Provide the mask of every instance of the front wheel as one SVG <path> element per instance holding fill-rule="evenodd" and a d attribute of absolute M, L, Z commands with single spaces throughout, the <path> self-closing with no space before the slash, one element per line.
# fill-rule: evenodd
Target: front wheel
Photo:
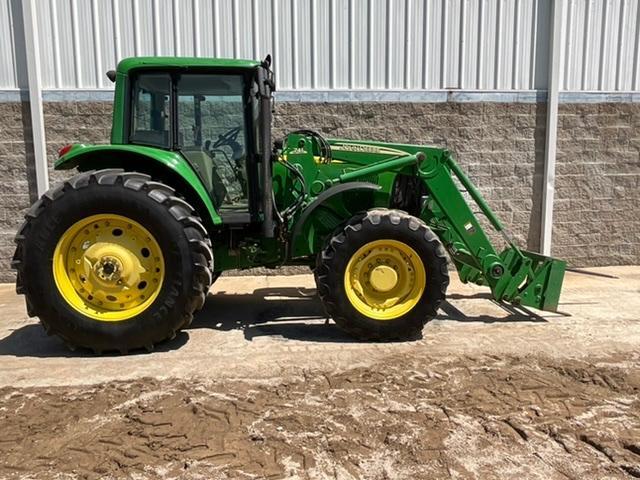
<path fill-rule="evenodd" d="M 375 209 L 353 219 L 338 233 L 330 239 L 326 247 L 319 255 L 315 275 L 318 292 L 327 312 L 341 329 L 362 340 L 401 340 L 419 337 L 425 323 L 436 315 L 438 307 L 444 298 L 449 281 L 446 254 L 437 237 L 422 220 L 398 210 Z"/>
<path fill-rule="evenodd" d="M 90 348 L 96 352 L 115 351 L 125 352 L 143 347 L 149 350 L 158 342 L 173 337 L 178 330 L 188 325 L 195 311 L 201 307 L 211 282 L 212 254 L 206 231 L 188 204 L 176 196 L 174 190 L 167 186 L 153 181 L 147 175 L 119 170 L 104 170 L 80 174 L 46 193 L 27 213 L 26 220 L 16 237 L 17 247 L 13 264 L 17 271 L 17 291 L 25 294 L 29 316 L 39 317 L 47 332 L 58 335 L 71 347 L 79 346 Z"/>

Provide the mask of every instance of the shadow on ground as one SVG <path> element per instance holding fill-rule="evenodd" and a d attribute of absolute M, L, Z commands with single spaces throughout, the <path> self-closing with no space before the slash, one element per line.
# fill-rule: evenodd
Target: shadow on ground
<path fill-rule="evenodd" d="M 316 342 L 350 343 L 358 341 L 343 333 L 334 323 L 328 323 L 321 303 L 315 294 L 315 289 L 287 287 L 256 289 L 252 294 L 239 294 L 222 290 L 209 295 L 204 307 L 195 317 L 191 325 L 172 340 L 158 345 L 154 351 L 171 351 L 179 348 L 187 342 L 189 330 L 202 328 L 222 331 L 241 330 L 248 342 L 260 337 L 278 337 L 292 340 Z M 0 341 L 0 355 L 39 357 L 74 357 L 93 356 L 92 352 L 82 349 L 71 351 L 59 338 L 47 336 L 40 324 L 29 324 L 14 330 Z M 461 322 L 547 322 L 544 318 L 526 309 L 499 305 L 507 311 L 507 315 L 499 318 L 486 315 L 468 315 L 446 300 L 442 305 L 437 320 L 451 320 Z M 489 294 L 477 294 L 470 296 L 450 294 L 450 300 L 471 299 L 481 301 L 492 301 Z M 131 352 L 136 355 L 145 352 Z"/>
<path fill-rule="evenodd" d="M 60 358 L 97 357 L 95 353 L 88 349 L 80 348 L 72 350 L 64 344 L 62 340 L 55 336 L 48 336 L 42 326 L 38 322 L 15 329 L 7 336 L 0 339 L 0 356 L 32 357 L 45 358 Z M 164 352 L 178 349 L 186 343 L 189 337 L 188 333 L 183 331 L 178 333 L 174 339 L 157 345 L 154 351 Z M 144 350 L 136 350 L 129 353 L 129 355 L 140 355 L 148 352 Z M 118 352 L 105 352 L 99 356 L 119 356 Z"/>
<path fill-rule="evenodd" d="M 242 329 L 247 340 L 262 336 L 280 336 L 286 339 L 327 342 L 352 342 L 357 341 L 346 335 L 333 323 L 326 323 L 326 318 L 322 304 L 315 294 L 315 289 L 305 288 L 282 287 L 278 288 L 257 289 L 251 294 L 239 294 L 223 291 L 215 292 L 208 297 L 205 306 L 196 316 L 190 328 L 210 328 L 223 331 Z M 464 322 L 500 323 L 511 322 L 547 322 L 544 318 L 527 309 L 504 304 L 499 304 L 508 314 L 502 317 L 495 317 L 487 315 L 468 315 L 446 300 L 442 305 L 437 319 Z M 470 296 L 451 294 L 449 299 L 476 299 L 480 301 L 492 301 L 490 294 L 477 294 Z"/>

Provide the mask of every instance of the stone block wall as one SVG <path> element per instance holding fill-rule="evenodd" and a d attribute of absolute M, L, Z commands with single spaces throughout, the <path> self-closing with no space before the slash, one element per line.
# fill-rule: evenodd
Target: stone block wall
<path fill-rule="evenodd" d="M 111 102 L 46 102 L 44 106 L 45 133 L 47 144 L 47 151 L 49 159 L 49 166 L 50 184 L 55 185 L 74 173 L 69 171 L 53 171 L 53 165 L 57 157 L 59 148 L 71 143 L 92 143 L 97 144 L 109 142 L 112 122 L 112 107 Z"/>
<path fill-rule="evenodd" d="M 293 129 L 310 128 L 332 137 L 437 145 L 449 148 L 520 245 L 532 250 L 539 249 L 541 199 L 545 135 L 546 107 L 544 103 L 447 102 L 443 103 L 292 103 L 277 103 L 274 124 L 274 139 Z M 568 260 L 571 266 L 586 266 L 640 263 L 640 103 L 610 103 L 576 104 L 560 104 L 558 143 L 558 157 L 553 238 L 553 254 Z M 28 103 L 0 103 L 0 171 L 3 191 L 0 214 L 0 281 L 12 281 L 14 277 L 8 267 L 13 250 L 12 239 L 26 209 L 35 196 Z M 48 152 L 51 166 L 60 147 L 72 142 L 108 143 L 111 121 L 111 102 L 96 102 L 46 102 L 44 109 Z M 62 181 L 70 172 L 51 172 L 51 184 Z"/>
<path fill-rule="evenodd" d="M 640 264 L 640 103 L 601 103 L 597 104 L 561 104 L 559 110 L 558 150 L 556 176 L 556 194 L 554 204 L 553 245 L 552 254 L 569 259 L 573 265 L 601 265 Z"/>
<path fill-rule="evenodd" d="M 0 169 L 0 281 L 11 281 L 15 278 L 10 268 L 10 264 L 15 248 L 13 240 L 16 232 L 23 221 L 24 215 L 32 201 L 36 200 L 36 191 L 33 167 L 33 151 L 31 137 L 31 128 L 29 104 L 20 102 L 0 102 Z"/>

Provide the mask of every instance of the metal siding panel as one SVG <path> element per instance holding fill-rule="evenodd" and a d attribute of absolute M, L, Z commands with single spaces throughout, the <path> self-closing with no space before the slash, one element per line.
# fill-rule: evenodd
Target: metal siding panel
<path fill-rule="evenodd" d="M 526 17 L 522 14 L 524 0 L 515 0 L 514 9 L 514 26 L 512 58 L 512 62 L 511 89 L 518 90 L 521 83 L 521 78 L 522 60 L 527 51 L 524 47 L 523 38 L 525 34 Z"/>
<path fill-rule="evenodd" d="M 632 67 L 632 72 L 629 81 L 629 88 L 635 90 L 640 90 L 640 5 L 636 5 L 636 9 L 635 24 L 635 31 L 633 36 L 634 40 L 632 53 L 630 48 L 629 58 L 627 60 Z"/>
<path fill-rule="evenodd" d="M 238 58 L 252 59 L 254 57 L 253 48 L 253 26 L 252 22 L 253 8 L 251 0 L 237 0 L 237 18 L 236 23 L 238 26 L 238 31 L 237 33 L 239 38 L 238 45 L 239 46 L 237 54 Z"/>
<path fill-rule="evenodd" d="M 122 58 L 130 57 L 135 55 L 134 26 L 133 4 L 124 0 L 116 0 L 120 16 L 117 21 L 120 28 L 120 35 L 121 57 Z"/>
<path fill-rule="evenodd" d="M 97 1 L 97 17 L 99 24 L 99 31 L 100 33 L 99 42 L 101 49 L 100 63 L 97 65 L 98 75 L 102 80 L 102 87 L 112 87 L 111 82 L 107 79 L 105 74 L 109 70 L 115 69 L 117 62 L 115 51 L 115 42 L 114 27 L 115 17 L 113 13 L 111 2 Z"/>
<path fill-rule="evenodd" d="M 368 77 L 368 87 L 374 89 L 384 89 L 386 82 L 387 45 L 386 28 L 387 4 L 386 0 L 369 0 L 369 8 L 372 10 L 368 16 L 371 20 L 371 33 L 369 36 L 370 43 Z"/>
<path fill-rule="evenodd" d="M 234 58 L 233 13 L 231 1 L 218 0 L 217 4 L 218 8 L 218 12 L 217 25 L 219 29 L 217 33 L 217 37 L 219 40 L 219 44 L 215 54 L 223 58 Z"/>
<path fill-rule="evenodd" d="M 410 89 L 420 89 L 422 86 L 422 78 L 424 67 L 424 46 L 423 42 L 424 36 L 424 3 L 418 0 L 409 0 L 408 5 L 408 15 L 407 15 L 410 31 L 408 37 L 411 47 L 408 52 L 407 57 L 408 68 L 407 75 L 405 79 L 405 88 Z"/>
<path fill-rule="evenodd" d="M 92 18 L 91 3 L 85 0 L 77 0 L 77 17 L 78 23 L 76 28 L 78 45 L 78 59 L 75 60 L 81 63 L 80 75 L 78 87 L 86 88 L 96 88 L 96 75 L 95 52 L 94 40 L 92 24 Z"/>
<path fill-rule="evenodd" d="M 515 19 L 515 1 L 510 2 L 502 2 L 501 6 L 500 27 L 500 41 L 498 49 L 499 74 L 495 83 L 498 90 L 508 90 L 512 88 L 513 52 L 514 47 Z"/>
<path fill-rule="evenodd" d="M 459 88 L 459 81 L 460 43 L 461 36 L 460 34 L 461 0 L 446 0 L 443 25 L 444 25 L 443 39 L 444 45 L 442 48 L 444 69 L 441 79 L 441 88 L 448 89 L 455 89 Z"/>
<path fill-rule="evenodd" d="M 179 25 L 179 31 L 177 32 L 177 36 L 180 49 L 180 55 L 185 56 L 195 56 L 194 27 L 194 21 L 193 0 L 175 0 L 177 5 L 179 5 L 180 16 L 179 21 L 175 23 Z"/>
<path fill-rule="evenodd" d="M 330 30 L 329 15 L 330 9 L 329 0 L 315 0 L 316 4 L 315 18 L 316 20 L 315 31 L 316 47 L 314 59 L 315 61 L 316 88 L 321 89 L 326 89 L 330 88 L 330 75 L 331 47 Z"/>
<path fill-rule="evenodd" d="M 152 0 L 137 0 L 138 8 L 138 18 L 139 56 L 147 56 L 154 55 L 154 35 L 152 17 L 153 19 L 153 9 Z M 161 29 L 161 33 L 160 38 L 167 38 L 168 42 L 167 47 L 164 54 L 171 55 L 173 52 L 173 30 L 172 26 L 173 20 L 171 10 L 172 6 L 170 0 L 165 0 L 161 7 L 161 12 L 165 13 L 164 17 L 161 14 L 161 19 L 164 18 L 165 24 Z"/>
<path fill-rule="evenodd" d="M 304 89 L 311 89 L 311 78 L 311 51 L 310 4 L 310 0 L 294 0 L 296 20 L 295 37 L 292 41 L 295 41 L 295 70 L 297 88 Z"/>
<path fill-rule="evenodd" d="M 564 30 L 565 39 L 563 43 L 566 45 L 564 59 L 564 77 L 561 82 L 561 89 L 570 89 L 580 83 L 580 60 L 582 57 L 583 43 L 580 39 L 579 34 L 584 30 L 584 9 L 585 5 L 583 1 L 568 0 L 566 23 Z"/>
<path fill-rule="evenodd" d="M 497 42 L 496 34 L 497 28 L 497 12 L 498 0 L 489 0 L 482 3 L 482 13 L 479 25 L 481 32 L 481 54 L 479 57 L 479 71 L 477 75 L 478 80 L 477 84 L 477 88 L 481 90 L 489 90 L 494 88 L 495 81 L 496 61 L 496 56 L 495 54 Z"/>
<path fill-rule="evenodd" d="M 546 89 L 548 82 L 548 59 L 551 31 L 550 27 L 551 17 L 551 0 L 537 0 L 535 20 L 535 41 L 532 50 L 531 64 L 533 65 L 531 81 L 533 89 Z"/>
<path fill-rule="evenodd" d="M 516 60 L 519 64 L 517 68 L 518 72 L 515 88 L 519 90 L 525 90 L 529 88 L 530 83 L 532 60 L 531 62 L 532 48 L 534 34 L 532 30 L 535 10 L 534 6 L 535 0 L 521 0 L 520 5 L 520 16 L 521 20 L 520 35 L 520 48 Z"/>
<path fill-rule="evenodd" d="M 423 88 L 427 90 L 442 89 L 441 82 L 442 61 L 443 59 L 441 52 L 443 24 L 442 9 L 442 3 L 438 2 L 428 2 L 425 12 L 425 26 L 423 46 L 424 53 L 423 76 Z"/>
<path fill-rule="evenodd" d="M 59 87 L 64 88 L 77 88 L 78 84 L 75 75 L 75 63 L 73 43 L 73 37 L 71 25 L 71 9 L 70 0 L 65 1 L 60 1 L 58 4 L 56 21 L 58 22 L 58 26 L 60 51 L 60 83 Z"/>
<path fill-rule="evenodd" d="M 275 17 L 277 21 L 276 39 L 278 48 L 274 56 L 276 79 L 279 89 L 291 89 L 293 82 L 292 68 L 293 64 L 292 55 L 291 28 L 291 2 L 288 0 L 274 0 L 276 7 Z"/>
<path fill-rule="evenodd" d="M 582 90 L 597 90 L 598 70 L 598 62 L 600 58 L 600 33 L 602 22 L 602 18 L 603 2 L 589 0 L 587 6 L 588 24 L 585 30 L 586 39 L 585 42 L 585 54 L 583 57 L 583 69 Z"/>
<path fill-rule="evenodd" d="M 597 88 L 600 90 L 609 90 L 610 73 L 615 61 L 615 52 L 612 47 L 615 40 L 614 32 L 615 26 L 613 20 L 616 16 L 613 11 L 617 3 L 610 0 L 604 0 L 603 5 L 603 12 L 600 35 L 600 46 L 598 64 L 598 73 Z"/>
<path fill-rule="evenodd" d="M 619 0 L 605 0 L 607 14 L 603 19 L 602 46 L 600 61 L 599 84 L 598 89 L 610 91 L 616 89 L 615 83 L 616 79 L 617 59 L 617 54 L 621 46 L 618 44 L 620 25 L 620 12 L 622 8 L 622 2 Z"/>
<path fill-rule="evenodd" d="M 260 0 L 255 0 L 254 5 L 256 6 L 255 13 L 255 20 L 258 26 L 257 32 L 253 33 L 256 37 L 256 45 L 257 49 L 255 54 L 255 58 L 261 59 L 265 58 L 267 54 L 273 54 L 273 37 L 271 17 L 272 15 L 271 6 L 271 2 Z"/>
<path fill-rule="evenodd" d="M 214 28 L 215 22 L 214 15 L 213 2 L 210 0 L 196 0 L 198 3 L 199 18 L 196 19 L 198 26 L 200 45 L 200 56 L 205 57 L 211 57 L 215 56 L 215 41 Z"/>
<path fill-rule="evenodd" d="M 353 0 L 352 13 L 353 13 L 352 24 L 354 28 L 352 45 L 349 46 L 352 50 L 352 59 L 353 63 L 352 67 L 354 76 L 353 81 L 353 89 L 366 89 L 368 82 L 368 42 L 369 38 L 368 31 L 368 0 Z"/>
<path fill-rule="evenodd" d="M 334 41 L 333 60 L 335 80 L 333 88 L 345 89 L 349 88 L 349 64 L 350 60 L 349 37 L 349 2 L 344 0 L 334 0 L 334 5 L 332 21 L 334 22 Z"/>
<path fill-rule="evenodd" d="M 404 66 L 406 53 L 405 36 L 405 12 L 406 4 L 405 0 L 398 0 L 395 2 L 389 2 L 387 16 L 387 40 L 388 44 L 387 53 L 387 77 L 386 82 L 387 88 L 396 89 L 402 89 L 404 85 Z"/>
<path fill-rule="evenodd" d="M 171 0 L 153 0 L 151 7 L 151 15 L 141 20 L 150 25 L 150 29 L 148 41 L 151 42 L 150 48 L 152 49 L 155 55 L 169 55 L 173 54 L 174 48 L 173 23 L 174 23 Z"/>
<path fill-rule="evenodd" d="M 622 91 L 631 89 L 630 81 L 632 76 L 632 68 L 628 68 L 633 65 L 633 61 L 628 61 L 628 59 L 633 59 L 633 47 L 634 19 L 636 19 L 638 2 L 633 1 L 623 0 L 620 10 L 619 27 L 618 50 L 616 60 L 616 67 L 615 90 Z"/>
<path fill-rule="evenodd" d="M 17 68 L 15 55 L 15 51 L 13 27 L 13 16 L 11 0 L 0 0 L 0 65 L 3 65 L 0 69 L 0 88 L 5 89 L 14 89 L 18 87 L 17 76 Z M 22 44 L 17 48 L 24 48 Z"/>
<path fill-rule="evenodd" d="M 54 53 L 53 28 L 51 13 L 51 4 L 47 1 L 43 1 L 35 12 L 38 31 L 39 49 L 39 56 L 42 86 L 45 88 L 51 88 L 56 86 L 56 82 L 55 73 L 56 71 Z"/>
<path fill-rule="evenodd" d="M 91 21 L 93 45 L 93 52 L 94 56 L 93 69 L 96 87 L 102 87 L 103 85 L 102 66 L 103 68 L 102 59 L 103 49 L 101 39 L 101 31 L 99 19 L 99 9 L 98 0 L 91 0 Z"/>
<path fill-rule="evenodd" d="M 479 10 L 480 0 L 464 0 L 463 5 L 463 9 L 464 13 L 461 19 L 461 37 L 460 42 L 462 55 L 459 64 L 459 86 L 463 89 L 474 89 L 476 85 L 476 74 L 478 62 L 479 38 L 478 40 L 479 14 Z"/>
<path fill-rule="evenodd" d="M 113 88 L 103 75 L 123 57 L 138 55 L 191 55 L 251 58 L 261 58 L 272 52 L 279 89 L 408 89 L 521 90 L 546 88 L 551 0 L 135 0 L 43 0 L 37 14 L 44 88 Z M 570 91 L 627 91 L 640 89 L 640 7 L 637 0 L 566 0 L 561 88 Z M 11 68 L 0 69 L 0 88 L 16 88 L 17 80 L 11 23 L 11 0 L 0 0 L 0 61 Z"/>

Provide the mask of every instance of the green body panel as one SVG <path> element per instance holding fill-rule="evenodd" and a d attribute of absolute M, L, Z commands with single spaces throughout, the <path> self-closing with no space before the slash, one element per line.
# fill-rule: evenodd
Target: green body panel
<path fill-rule="evenodd" d="M 210 196 L 197 174 L 180 153 L 157 148 L 135 145 L 97 145 L 75 144 L 65 155 L 57 159 L 54 165 L 55 169 L 63 170 L 81 166 L 85 169 L 97 168 L 91 165 L 104 165 L 105 155 L 113 154 L 114 158 L 123 152 L 137 155 L 136 160 L 154 162 L 170 170 L 181 177 L 186 183 L 190 185 L 206 207 L 207 212 L 199 212 L 204 218 L 208 218 L 215 226 L 222 223 Z M 131 170 L 136 170 L 136 165 L 131 165 Z"/>
<path fill-rule="evenodd" d="M 117 73 L 127 74 L 131 71 L 141 68 L 152 68 L 161 70 L 165 70 L 173 68 L 189 69 L 202 67 L 209 68 L 241 69 L 250 69 L 259 66 L 262 62 L 254 60 L 198 57 L 164 57 L 132 57 L 124 59 L 118 63 Z"/>

